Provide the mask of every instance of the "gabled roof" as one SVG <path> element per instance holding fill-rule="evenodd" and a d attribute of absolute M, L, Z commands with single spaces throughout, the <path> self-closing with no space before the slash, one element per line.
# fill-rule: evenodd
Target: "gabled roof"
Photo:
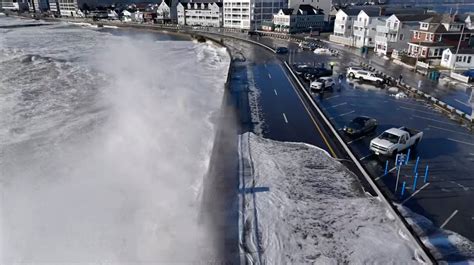
<path fill-rule="evenodd" d="M 410 14 L 406 15 L 404 14 L 400 15 L 398 14 L 394 14 L 400 22 L 418 22 L 429 18 L 433 16 L 433 14 Z"/>
<path fill-rule="evenodd" d="M 446 14 L 434 14 L 434 15 L 426 19 L 422 20 L 423 22 L 430 23 L 460 23 L 464 22 L 460 20 L 458 16 Z"/>
<path fill-rule="evenodd" d="M 280 10 L 284 13 L 283 14 L 287 15 L 291 15 L 293 12 L 293 8 L 284 8 Z"/>

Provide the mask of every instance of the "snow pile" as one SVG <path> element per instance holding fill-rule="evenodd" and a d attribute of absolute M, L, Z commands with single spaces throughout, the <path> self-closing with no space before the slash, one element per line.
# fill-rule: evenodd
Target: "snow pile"
<path fill-rule="evenodd" d="M 316 147 L 299 143 L 285 143 L 264 139 L 253 134 L 247 133 L 240 137 L 240 156 L 241 218 L 242 252 L 249 261 L 264 264 L 302 264 L 306 263 L 327 264 L 416 264 L 415 248 L 403 235 L 396 220 L 378 200 L 365 194 L 355 176 L 341 164 L 333 159 L 324 151 Z"/>

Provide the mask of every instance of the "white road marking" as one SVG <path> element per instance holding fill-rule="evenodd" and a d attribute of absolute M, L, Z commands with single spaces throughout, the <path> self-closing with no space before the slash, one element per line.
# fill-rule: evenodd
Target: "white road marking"
<path fill-rule="evenodd" d="M 350 141 L 347 143 L 350 144 L 354 142 L 358 141 L 366 137 L 364 136 L 362 136 L 358 138 Z"/>
<path fill-rule="evenodd" d="M 274 92 L 277 97 L 278 95 L 278 94 L 276 90 L 274 88 Z"/>
<path fill-rule="evenodd" d="M 325 109 L 327 109 L 334 108 L 340 106 L 345 105 L 348 103 L 346 102 L 338 104 L 337 104 L 329 107 Z"/>
<path fill-rule="evenodd" d="M 332 96 L 330 97 L 324 99 L 327 100 L 339 97 L 339 95 L 334 95 L 336 96 Z"/>
<path fill-rule="evenodd" d="M 268 76 L 271 80 L 271 75 L 272 74 L 268 73 Z"/>
<path fill-rule="evenodd" d="M 461 101 L 457 99 L 454 100 L 465 106 L 470 107 L 472 106 L 467 104 L 466 103 Z"/>
<path fill-rule="evenodd" d="M 288 123 L 288 120 L 285 114 L 286 113 L 282 113 L 283 117 L 285 121 L 285 123 Z"/>
<path fill-rule="evenodd" d="M 441 130 L 452 132 L 457 133 L 463 135 L 472 136 L 472 134 L 464 133 L 453 130 L 447 129 L 440 127 L 429 125 L 427 126 L 429 127 Z"/>
<path fill-rule="evenodd" d="M 418 112 L 424 113 L 426 114 L 439 116 L 440 114 L 436 112 L 430 112 L 416 109 L 412 108 L 411 108 L 400 106 L 399 108 L 408 110 L 412 110 Z"/>
<path fill-rule="evenodd" d="M 363 157 L 359 159 L 361 161 L 372 156 L 372 154 L 370 154 L 368 155 Z"/>
<path fill-rule="evenodd" d="M 355 112 L 354 110 L 346 113 L 341 114 L 331 118 L 332 119 L 337 118 L 335 117 L 340 117 L 348 115 Z"/>
<path fill-rule="evenodd" d="M 401 203 L 402 206 L 405 203 L 417 194 L 422 190 L 427 187 L 430 183 L 428 182 L 419 189 L 416 191 L 410 196 Z"/>
<path fill-rule="evenodd" d="M 413 115 L 411 116 L 419 118 L 432 121 L 444 124 L 451 125 L 455 125 L 452 123 L 439 121 L 439 120 L 428 118 L 421 116 L 417 115 Z"/>
<path fill-rule="evenodd" d="M 471 143 L 458 140 L 450 138 L 447 138 L 448 140 L 464 144 L 474 146 L 474 143 Z"/>
<path fill-rule="evenodd" d="M 451 183 L 456 185 L 463 189 L 465 191 L 469 191 L 469 188 L 463 185 L 453 181 L 450 181 Z"/>
<path fill-rule="evenodd" d="M 451 219 L 458 213 L 458 210 L 455 210 L 445 221 L 440 227 L 442 229 L 446 226 Z"/>
<path fill-rule="evenodd" d="M 264 62 L 264 67 L 267 68 L 267 64 L 265 63 Z"/>
<path fill-rule="evenodd" d="M 388 170 L 387 174 L 395 170 L 397 168 L 395 167 L 391 168 L 390 170 Z M 381 178 L 385 176 L 383 175 L 380 176 L 376 178 L 375 179 L 375 180 L 379 180 Z"/>
<path fill-rule="evenodd" d="M 474 153 L 470 153 L 468 154 L 474 156 Z"/>

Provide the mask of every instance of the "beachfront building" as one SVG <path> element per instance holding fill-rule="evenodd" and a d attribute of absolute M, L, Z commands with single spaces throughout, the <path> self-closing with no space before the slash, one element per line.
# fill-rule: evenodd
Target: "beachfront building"
<path fill-rule="evenodd" d="M 408 42 L 411 38 L 412 31 L 419 27 L 419 21 L 433 16 L 429 14 L 409 15 L 402 15 L 394 14 L 387 18 L 384 25 L 379 25 L 376 27 L 375 44 L 374 51 L 379 54 L 388 56 L 394 53 L 398 55 L 408 50 Z"/>
<path fill-rule="evenodd" d="M 320 31 L 324 26 L 324 15 L 323 10 L 317 9 L 310 5 L 301 5 L 296 8 L 288 8 L 280 9 L 278 13 L 273 16 L 273 30 L 277 32 L 287 33 L 308 32 L 315 30 L 316 31 Z"/>
<path fill-rule="evenodd" d="M 419 27 L 413 31 L 411 39 L 408 43 L 408 56 L 415 58 L 425 60 L 441 59 L 444 50 L 456 47 L 465 48 L 469 47 L 471 41 L 472 31 L 465 28 L 464 21 L 460 20 L 458 16 L 446 14 L 441 15 L 436 15 L 427 19 L 425 19 L 419 22 Z"/>
<path fill-rule="evenodd" d="M 70 17 L 76 17 L 77 15 L 76 11 L 78 10 L 78 4 L 77 0 L 58 0 L 60 14 L 61 16 Z"/>
<path fill-rule="evenodd" d="M 354 20 L 352 25 L 353 39 L 353 46 L 358 47 L 375 47 L 375 40 L 376 30 L 377 26 L 384 25 L 386 18 L 380 13 L 375 11 L 375 12 L 361 10 L 358 15 L 355 21 Z"/>
<path fill-rule="evenodd" d="M 440 64 L 443 67 L 454 70 L 474 69 L 474 49 L 469 49 L 445 49 L 442 54 L 442 58 Z"/>
<path fill-rule="evenodd" d="M 30 0 L 29 5 L 29 11 L 32 12 L 43 12 L 49 10 L 49 5 L 48 0 Z"/>
<path fill-rule="evenodd" d="M 260 29 L 263 23 L 273 20 L 273 15 L 277 13 L 280 9 L 288 7 L 288 0 L 224 0 L 223 4 L 224 6 L 223 12 L 224 16 L 224 27 L 230 28 L 254 30 L 256 29 Z"/>
<path fill-rule="evenodd" d="M 353 46 L 353 26 L 354 22 L 357 18 L 358 13 L 359 14 L 360 10 L 352 9 L 342 10 L 344 9 L 339 9 L 335 15 L 334 26 L 334 30 L 332 35 L 330 35 L 330 41 L 350 46 Z"/>
<path fill-rule="evenodd" d="M 171 16 L 171 7 L 172 1 L 170 0 L 163 0 L 157 8 L 156 14 L 157 13 L 156 19 L 157 23 L 164 24 L 169 23 L 172 21 Z"/>
<path fill-rule="evenodd" d="M 210 3 L 191 3 L 183 4 L 179 3 L 177 7 L 178 23 L 180 25 L 202 26 L 209 27 L 222 27 L 223 23 L 222 14 L 222 2 L 212 2 Z"/>

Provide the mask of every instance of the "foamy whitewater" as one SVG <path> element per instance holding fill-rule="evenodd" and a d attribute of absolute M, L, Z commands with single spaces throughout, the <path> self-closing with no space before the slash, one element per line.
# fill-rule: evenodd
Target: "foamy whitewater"
<path fill-rule="evenodd" d="M 198 222 L 201 186 L 207 169 L 214 136 L 214 118 L 222 102 L 224 84 L 230 59 L 224 49 L 208 44 L 199 44 L 188 41 L 157 41 L 153 38 L 118 36 L 103 31 L 62 24 L 0 30 L 0 264 L 32 263 L 37 264 L 126 264 L 168 262 L 196 262 L 212 256 L 208 232 Z M 17 20 L 1 17 L 0 25 L 25 23 Z"/>

